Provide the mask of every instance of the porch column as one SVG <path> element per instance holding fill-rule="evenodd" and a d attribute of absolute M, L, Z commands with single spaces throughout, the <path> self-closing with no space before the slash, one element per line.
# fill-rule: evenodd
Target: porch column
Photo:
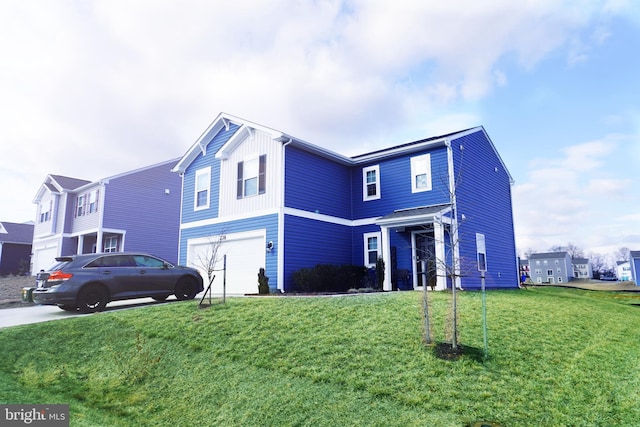
<path fill-rule="evenodd" d="M 385 264 L 385 273 L 383 283 L 383 291 L 392 291 L 391 270 L 390 245 L 389 228 L 381 225 L 381 245 L 382 257 Z"/>
<path fill-rule="evenodd" d="M 96 242 L 96 253 L 102 253 L 103 251 L 103 232 L 101 228 L 98 228 Z"/>
<path fill-rule="evenodd" d="M 433 221 L 434 232 L 436 267 L 436 290 L 446 290 L 447 274 L 445 266 L 446 261 L 445 250 L 445 246 L 444 227 L 442 221 L 438 220 Z"/>
<path fill-rule="evenodd" d="M 84 235 L 79 235 L 78 238 L 78 242 L 77 247 L 76 254 L 82 254 L 82 250 L 84 245 Z"/>

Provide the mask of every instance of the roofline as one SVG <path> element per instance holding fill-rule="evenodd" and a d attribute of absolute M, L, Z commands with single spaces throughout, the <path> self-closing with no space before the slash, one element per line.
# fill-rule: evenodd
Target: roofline
<path fill-rule="evenodd" d="M 178 161 L 171 172 L 183 174 L 191 163 L 195 160 L 200 153 L 206 154 L 206 147 L 224 126 L 228 128 L 229 123 L 233 123 L 241 127 L 218 152 L 217 158 L 227 158 L 226 152 L 232 150 L 243 136 L 251 133 L 253 129 L 271 134 L 274 140 L 285 144 L 289 144 L 314 153 L 322 157 L 350 166 L 376 161 L 388 157 L 418 151 L 437 146 L 447 146 L 451 140 L 457 139 L 476 132 L 482 132 L 487 139 L 508 176 L 510 183 L 515 183 L 505 164 L 483 126 L 478 126 L 459 131 L 410 142 L 379 150 L 350 157 L 346 156 L 278 130 L 265 126 L 222 112 L 212 122 Z"/>
<path fill-rule="evenodd" d="M 180 158 L 173 158 L 173 159 L 142 167 L 129 171 L 114 175 L 94 181 L 70 191 L 72 193 L 77 193 L 85 190 L 96 185 L 108 184 L 110 180 L 119 178 L 144 171 L 153 168 L 166 164 L 171 164 L 177 162 Z"/>

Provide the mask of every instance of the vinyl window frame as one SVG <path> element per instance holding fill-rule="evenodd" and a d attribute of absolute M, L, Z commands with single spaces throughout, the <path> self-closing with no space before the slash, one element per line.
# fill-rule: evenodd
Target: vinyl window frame
<path fill-rule="evenodd" d="M 363 201 L 377 200 L 381 198 L 380 187 L 380 170 L 379 165 L 373 165 L 362 169 L 363 189 Z M 375 194 L 369 195 L 369 190 L 372 185 L 375 190 Z M 375 179 L 373 181 L 369 181 L 369 176 L 370 178 L 372 172 L 375 176 Z"/>
<path fill-rule="evenodd" d="M 431 156 L 429 152 L 418 156 L 411 157 L 410 161 L 411 169 L 411 183 L 412 193 L 431 191 L 432 189 Z"/>
<path fill-rule="evenodd" d="M 364 265 L 369 268 L 375 267 L 377 259 L 382 256 L 381 243 L 382 245 L 381 236 L 382 238 L 381 232 L 372 232 L 363 234 L 364 252 L 363 251 L 364 259 Z M 375 249 L 371 249 L 369 245 L 371 239 L 375 239 L 376 245 Z M 375 257 L 371 263 L 371 255 L 375 252 Z"/>
<path fill-rule="evenodd" d="M 195 172 L 194 187 L 194 211 L 208 209 L 210 206 L 211 182 L 211 166 L 199 169 Z M 203 198 L 204 200 L 202 204 L 199 203 L 201 194 L 203 194 Z"/>

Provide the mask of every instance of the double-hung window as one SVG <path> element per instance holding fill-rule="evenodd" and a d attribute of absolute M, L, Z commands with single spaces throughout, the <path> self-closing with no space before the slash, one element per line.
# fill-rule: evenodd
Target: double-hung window
<path fill-rule="evenodd" d="M 40 213 L 39 222 L 41 223 L 49 221 L 51 217 L 51 205 L 52 205 L 51 201 L 47 201 L 49 202 L 45 202 L 40 205 Z"/>
<path fill-rule="evenodd" d="M 209 207 L 209 203 L 210 197 L 209 197 L 211 181 L 210 177 L 211 172 L 211 168 L 207 167 L 196 171 L 195 182 L 195 192 L 194 209 L 197 210 L 205 209 Z"/>
<path fill-rule="evenodd" d="M 425 154 L 411 158 L 411 167 L 412 189 L 413 193 L 426 191 L 430 191 L 432 189 L 431 164 L 430 154 Z"/>
<path fill-rule="evenodd" d="M 82 194 L 77 197 L 76 208 L 76 217 L 84 216 L 85 212 L 85 203 L 86 195 Z"/>
<path fill-rule="evenodd" d="M 88 213 L 93 213 L 97 212 L 98 206 L 98 190 L 94 190 L 89 193 L 88 199 L 89 197 L 88 208 Z"/>
<path fill-rule="evenodd" d="M 363 200 L 365 201 L 379 199 L 380 197 L 380 178 L 379 165 L 363 168 Z"/>
<path fill-rule="evenodd" d="M 247 197 L 255 196 L 266 192 L 266 155 L 261 155 L 237 163 L 237 199 L 241 199 Z"/>
<path fill-rule="evenodd" d="M 375 232 L 373 233 L 365 233 L 363 237 L 364 237 L 364 259 L 366 267 L 375 267 L 378 257 L 382 255 L 380 246 L 381 242 L 381 232 Z"/>

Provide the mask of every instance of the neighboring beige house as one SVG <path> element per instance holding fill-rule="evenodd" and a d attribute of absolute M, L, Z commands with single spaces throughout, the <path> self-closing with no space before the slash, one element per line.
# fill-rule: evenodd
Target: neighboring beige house
<path fill-rule="evenodd" d="M 573 258 L 572 261 L 574 275 L 572 276 L 576 279 L 591 279 L 593 276 L 592 271 L 592 267 L 589 259 L 583 258 Z"/>

